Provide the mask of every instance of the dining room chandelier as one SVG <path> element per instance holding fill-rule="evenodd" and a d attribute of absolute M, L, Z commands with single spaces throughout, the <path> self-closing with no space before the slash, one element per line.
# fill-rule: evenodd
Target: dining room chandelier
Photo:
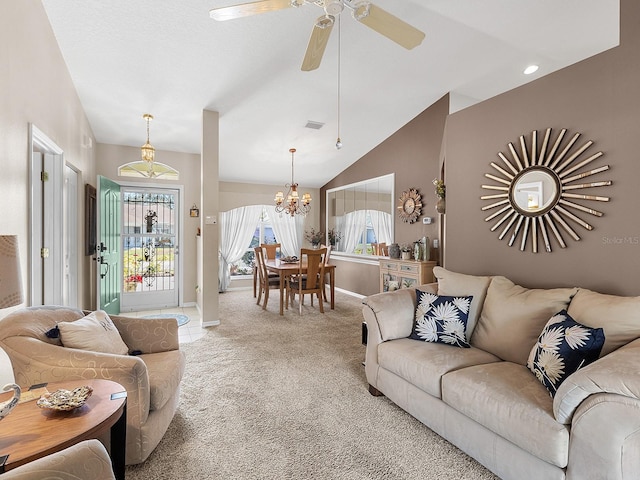
<path fill-rule="evenodd" d="M 310 204 L 312 199 L 309 193 L 304 193 L 301 199 L 298 192 L 298 185 L 294 180 L 294 155 L 296 151 L 295 147 L 289 150 L 291 153 L 291 183 L 284 186 L 288 189 L 286 196 L 286 198 L 282 191 L 278 191 L 275 197 L 275 209 L 277 213 L 287 212 L 292 217 L 298 214 L 306 216 L 310 209 Z"/>

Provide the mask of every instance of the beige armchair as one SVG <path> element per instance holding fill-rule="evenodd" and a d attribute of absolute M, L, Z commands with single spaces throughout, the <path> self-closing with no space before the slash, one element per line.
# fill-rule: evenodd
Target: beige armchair
<path fill-rule="evenodd" d="M 142 353 L 135 355 L 118 355 L 63 347 L 59 338 L 48 338 L 45 334 L 60 322 L 72 322 L 86 316 L 81 310 L 63 307 L 44 306 L 21 309 L 0 320 L 0 347 L 4 349 L 11 360 L 16 383 L 25 386 L 47 382 L 102 378 L 120 383 L 127 391 L 127 431 L 126 464 L 142 463 L 158 444 L 172 420 L 178 404 L 180 383 L 185 369 L 185 355 L 179 349 L 177 320 L 171 318 L 145 319 L 121 316 L 110 316 L 130 353 Z"/>
<path fill-rule="evenodd" d="M 0 476 L 4 480 L 25 480 L 44 479 L 67 480 L 115 480 L 109 456 L 105 448 L 99 441 L 94 439 L 84 441 L 60 451 L 8 471 Z"/>

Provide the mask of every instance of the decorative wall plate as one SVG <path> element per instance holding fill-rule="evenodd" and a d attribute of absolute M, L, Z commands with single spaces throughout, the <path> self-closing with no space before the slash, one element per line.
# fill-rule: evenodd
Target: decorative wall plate
<path fill-rule="evenodd" d="M 481 200 L 492 200 L 491 204 L 482 207 L 483 211 L 496 210 L 485 219 L 486 223 L 497 219 L 490 231 L 495 231 L 504 225 L 498 237 L 501 241 L 510 233 L 508 245 L 512 246 L 520 236 L 520 250 L 524 251 L 529 237 L 533 253 L 537 253 L 539 236 L 543 239 L 545 252 L 552 252 L 551 239 L 554 238 L 562 249 L 566 246 L 561 230 L 576 241 L 581 240 L 571 224 L 575 224 L 587 230 L 592 230 L 593 226 L 581 218 L 578 212 L 600 217 L 604 214 L 576 201 L 608 202 L 611 198 L 580 191 L 599 187 L 610 186 L 612 181 L 601 181 L 586 183 L 575 183 L 584 178 L 609 170 L 609 164 L 594 168 L 592 162 L 604 155 L 601 151 L 584 158 L 580 158 L 594 143 L 590 140 L 578 147 L 574 147 L 581 134 L 577 132 L 565 145 L 561 144 L 568 130 L 562 129 L 555 140 L 551 139 L 551 128 L 546 129 L 542 143 L 538 146 L 538 132 L 533 130 L 529 146 L 524 136 L 519 137 L 520 153 L 512 143 L 508 144 L 512 159 L 507 158 L 501 151 L 498 155 L 505 165 L 490 164 L 500 175 L 488 173 L 484 175 L 498 185 L 482 185 L 483 189 L 500 193 L 481 196 Z"/>
<path fill-rule="evenodd" d="M 421 200 L 421 196 L 417 191 L 417 189 L 410 189 L 407 191 L 403 191 L 399 199 L 399 203 L 397 207 L 400 218 L 403 222 L 410 223 L 414 222 L 420 217 L 422 205 Z"/>

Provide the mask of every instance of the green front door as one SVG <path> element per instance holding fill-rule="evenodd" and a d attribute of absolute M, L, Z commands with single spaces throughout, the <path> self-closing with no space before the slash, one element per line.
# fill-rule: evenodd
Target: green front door
<path fill-rule="evenodd" d="M 98 308 L 103 310 L 110 314 L 120 314 L 121 275 L 120 254 L 121 202 L 120 185 L 107 178 L 98 176 L 98 222 L 99 228 L 98 235 L 97 256 L 99 260 L 98 267 Z"/>

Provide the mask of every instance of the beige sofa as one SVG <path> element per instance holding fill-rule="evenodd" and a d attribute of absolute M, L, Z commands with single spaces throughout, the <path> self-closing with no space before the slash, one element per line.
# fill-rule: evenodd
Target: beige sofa
<path fill-rule="evenodd" d="M 374 295 L 364 300 L 363 314 L 368 330 L 365 368 L 371 394 L 382 394 L 504 479 L 523 480 L 575 480 L 640 479 L 640 305 L 640 297 L 617 297 L 580 289 L 527 289 L 514 284 L 504 277 L 482 277 L 459 274 L 437 267 L 433 271 L 439 283 L 422 286 L 418 289 L 442 295 L 473 297 L 466 332 L 471 348 L 465 348 L 411 339 L 416 306 L 416 289 L 407 289 Z M 562 309 L 582 325 L 602 328 L 606 337 L 599 359 L 566 377 L 553 397 L 527 366 L 532 348 L 540 343 L 538 337 L 549 319 Z"/>
<path fill-rule="evenodd" d="M 110 316 L 127 350 L 135 355 L 104 353 L 64 347 L 60 338 L 50 338 L 45 334 L 62 322 L 74 322 L 85 317 L 85 312 L 73 308 L 47 306 L 21 309 L 0 320 L 0 347 L 5 350 L 11 361 L 16 382 L 22 387 L 47 382 L 100 378 L 111 380 L 120 383 L 127 391 L 127 429 L 126 464 L 136 464 L 144 461 L 158 444 L 172 420 L 178 404 L 180 383 L 185 369 L 185 355 L 179 349 L 177 320 L 171 318 L 143 319 L 121 316 Z"/>
<path fill-rule="evenodd" d="M 79 480 L 115 480 L 109 456 L 104 446 L 97 440 L 86 440 L 60 451 L 8 471 L 0 477 L 4 480 Z"/>

